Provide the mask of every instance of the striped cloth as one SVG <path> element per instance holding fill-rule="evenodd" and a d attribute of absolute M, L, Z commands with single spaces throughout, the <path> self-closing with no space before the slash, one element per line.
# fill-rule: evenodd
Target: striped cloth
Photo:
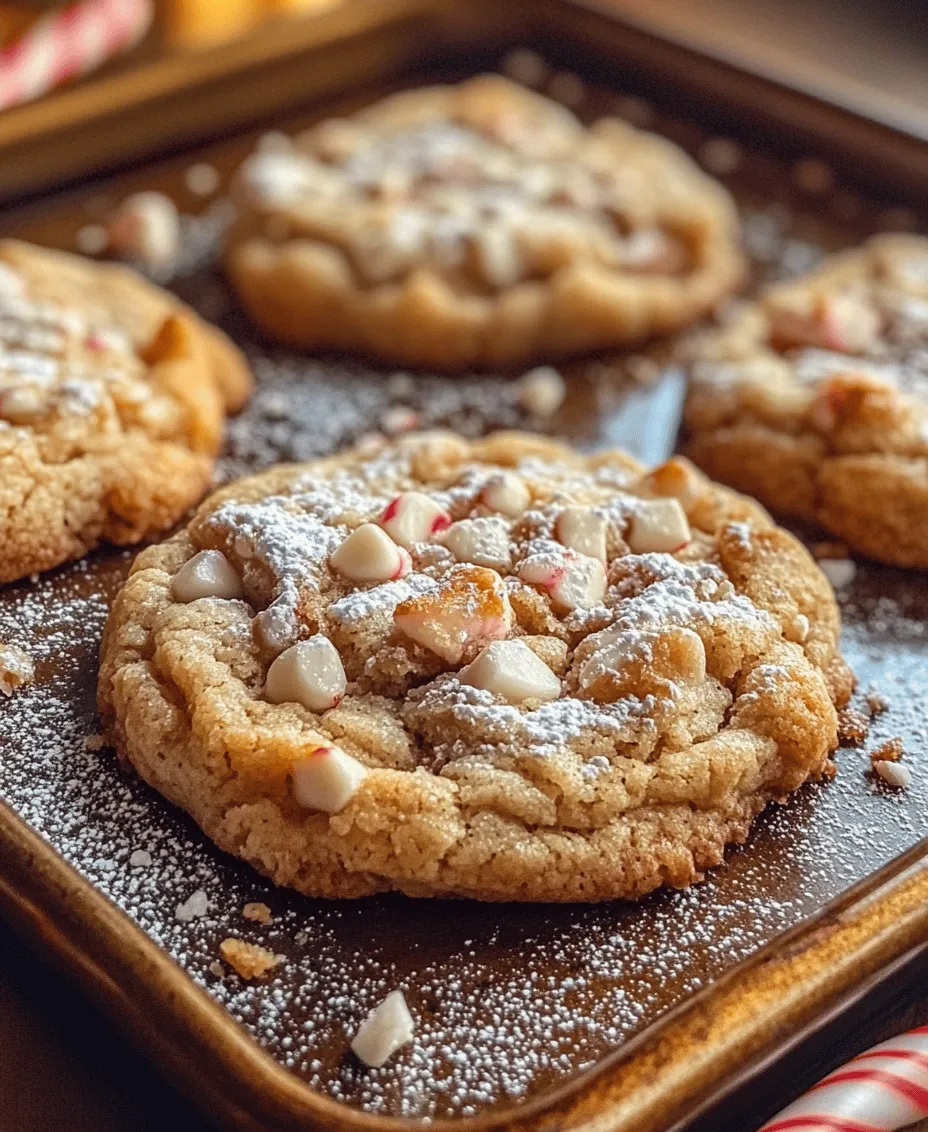
<path fill-rule="evenodd" d="M 763 1127 L 759 1132 L 895 1132 L 928 1117 L 928 1025 L 878 1045 L 837 1069 Z"/>
<path fill-rule="evenodd" d="M 31 100 L 65 82 L 89 72 L 113 55 L 139 41 L 150 25 L 153 17 L 153 0 L 78 0 L 61 8 L 51 10 L 33 23 L 24 34 L 0 52 L 0 110 Z"/>

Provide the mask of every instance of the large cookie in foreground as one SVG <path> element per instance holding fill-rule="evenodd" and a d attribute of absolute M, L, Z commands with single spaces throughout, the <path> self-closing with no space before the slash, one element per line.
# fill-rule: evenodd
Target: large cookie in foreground
<path fill-rule="evenodd" d="M 6 582 L 80 556 L 103 541 L 127 545 L 169 529 L 208 489 L 226 412 L 242 406 L 252 384 L 244 359 L 230 341 L 169 295 L 126 268 L 97 263 L 11 240 L 0 241 L 0 582 Z"/>
<path fill-rule="evenodd" d="M 698 337 L 693 349 L 693 380 L 687 406 L 688 455 L 711 476 L 756 497 L 777 513 L 815 522 L 856 550 L 882 562 L 905 567 L 928 568 L 928 240 L 906 234 L 875 237 L 860 248 L 835 255 L 814 273 L 771 289 L 760 303 L 744 306 L 719 328 Z"/>
<path fill-rule="evenodd" d="M 726 191 L 672 143 L 613 119 L 602 119 L 587 130 L 567 109 L 500 77 L 483 76 L 452 86 L 434 86 L 391 96 L 346 120 L 329 120 L 299 136 L 290 152 L 259 152 L 247 161 L 238 180 L 243 214 L 230 236 L 226 262 L 233 282 L 253 318 L 274 337 L 298 346 L 356 350 L 401 363 L 451 369 L 475 366 L 519 366 L 535 360 L 623 344 L 689 325 L 737 286 L 744 272 L 735 209 Z"/>
<path fill-rule="evenodd" d="M 838 652 L 839 616 L 830 585 L 803 547 L 753 502 L 711 483 L 685 461 L 674 459 L 649 473 L 618 450 L 585 457 L 544 437 L 504 432 L 473 443 L 445 433 L 410 437 L 373 455 L 352 451 L 316 463 L 278 468 L 224 488 L 204 503 L 185 532 L 142 552 L 110 615 L 103 646 L 99 701 L 107 737 L 150 784 L 191 813 L 213 840 L 281 883 L 315 896 L 350 897 L 392 889 L 418 896 L 456 895 L 489 900 L 590 901 L 639 896 L 661 885 L 686 886 L 722 860 L 725 844 L 744 840 L 753 817 L 769 803 L 832 771 L 837 704 L 849 696 L 851 676 Z"/>

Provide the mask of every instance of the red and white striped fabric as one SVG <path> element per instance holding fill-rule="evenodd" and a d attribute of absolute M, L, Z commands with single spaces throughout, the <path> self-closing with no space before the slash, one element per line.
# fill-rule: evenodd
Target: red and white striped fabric
<path fill-rule="evenodd" d="M 138 42 L 151 24 L 153 16 L 153 0 L 77 0 L 72 3 L 43 15 L 20 37 L 0 52 L 0 110 L 28 101 L 75 77 L 88 73 L 110 57 Z"/>
<path fill-rule="evenodd" d="M 763 1127 L 759 1132 L 895 1132 L 928 1117 L 928 1025 L 878 1045 L 836 1070 Z"/>

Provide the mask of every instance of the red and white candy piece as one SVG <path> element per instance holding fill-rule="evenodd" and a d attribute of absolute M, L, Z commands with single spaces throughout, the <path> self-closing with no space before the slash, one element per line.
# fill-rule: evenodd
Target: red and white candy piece
<path fill-rule="evenodd" d="M 686 515 L 679 501 L 675 498 L 660 498 L 641 503 L 632 517 L 627 539 L 633 553 L 673 553 L 685 547 L 691 540 L 691 532 Z"/>
<path fill-rule="evenodd" d="M 487 481 L 480 494 L 480 501 L 490 509 L 512 518 L 520 516 L 528 507 L 531 499 L 529 491 L 523 479 L 512 473 L 500 473 Z"/>
<path fill-rule="evenodd" d="M 292 771 L 292 793 L 297 804 L 306 809 L 338 814 L 349 803 L 368 773 L 364 765 L 337 746 L 317 748 L 298 758 L 294 763 Z"/>
<path fill-rule="evenodd" d="M 409 549 L 417 543 L 427 542 L 451 527 L 451 516 L 430 497 L 420 492 L 410 491 L 396 496 L 387 506 L 378 521 L 383 528 L 399 546 Z"/>
<path fill-rule="evenodd" d="M 236 570 L 220 550 L 208 549 L 196 554 L 183 565 L 172 580 L 171 589 L 174 601 L 187 603 L 203 598 L 237 599 L 243 596 L 242 582 Z"/>
<path fill-rule="evenodd" d="M 399 603 L 394 614 L 394 624 L 399 631 L 411 640 L 425 647 L 450 663 L 459 662 L 467 646 L 474 643 L 483 644 L 508 637 L 512 621 L 512 611 L 500 577 L 494 571 L 476 566 L 462 566 L 453 570 L 438 588 Z"/>
<path fill-rule="evenodd" d="M 606 589 L 606 576 L 604 564 L 601 560 L 568 549 L 561 555 L 540 554 L 529 557 L 519 566 L 518 575 L 521 581 L 538 586 L 547 591 L 555 604 L 568 610 L 593 608 L 602 602 Z"/>
<path fill-rule="evenodd" d="M 351 1049 L 364 1064 L 374 1068 L 384 1065 L 394 1052 L 412 1040 L 414 1035 L 414 1023 L 401 990 L 394 990 L 365 1019 L 351 1043 Z"/>
<path fill-rule="evenodd" d="M 508 569 L 511 563 L 510 533 L 506 522 L 498 518 L 488 517 L 461 520 L 452 524 L 443 538 L 443 544 L 459 562 L 465 562 L 502 571 Z"/>
<path fill-rule="evenodd" d="M 171 199 L 161 192 L 146 191 L 134 194 L 124 200 L 114 213 L 108 224 L 108 240 L 110 249 L 118 255 L 138 260 L 150 268 L 164 267 L 177 257 L 180 244 L 180 223 L 177 207 Z"/>
<path fill-rule="evenodd" d="M 555 523 L 555 533 L 558 540 L 564 545 L 582 554 L 605 561 L 607 556 L 606 538 L 608 523 L 606 519 L 589 508 L 568 505 L 558 516 Z"/>
<path fill-rule="evenodd" d="M 314 712 L 323 712 L 337 706 L 344 694 L 347 682 L 340 655 L 334 645 L 325 636 L 318 635 L 301 641 L 287 649 L 271 663 L 266 680 L 265 695 L 272 703 L 296 702 Z"/>
<path fill-rule="evenodd" d="M 892 1132 L 909 1127 L 928 1116 L 928 1025 L 884 1042 L 861 1054 L 836 1070 L 762 1127 L 761 1132 Z"/>
<path fill-rule="evenodd" d="M 520 639 L 493 642 L 485 647 L 472 662 L 459 672 L 459 679 L 464 684 L 491 692 L 515 704 L 530 700 L 548 701 L 559 697 L 561 689 L 560 680 L 542 660 Z"/>
<path fill-rule="evenodd" d="M 366 523 L 353 530 L 330 556 L 329 563 L 331 567 L 354 581 L 385 581 L 399 579 L 411 571 L 412 563 L 409 554 L 403 547 L 398 546 L 382 528 L 372 523 Z"/>
<path fill-rule="evenodd" d="M 857 296 L 837 294 L 819 297 L 808 311 L 802 311 L 774 305 L 770 309 L 771 334 L 774 340 L 783 345 L 806 345 L 844 353 L 862 353 L 873 347 L 878 339 L 882 324 L 880 314 L 869 302 Z"/>

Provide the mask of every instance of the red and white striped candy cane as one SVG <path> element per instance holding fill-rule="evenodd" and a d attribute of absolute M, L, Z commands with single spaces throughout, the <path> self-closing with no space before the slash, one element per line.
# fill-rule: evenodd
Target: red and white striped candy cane
<path fill-rule="evenodd" d="M 875 1046 L 833 1072 L 764 1126 L 759 1132 L 896 1132 L 928 1116 L 928 1025 Z"/>
<path fill-rule="evenodd" d="M 42 16 L 18 38 L 0 52 L 0 110 L 34 98 L 70 79 L 89 72 L 113 55 L 131 46 L 139 40 L 151 24 L 153 13 L 153 0 L 76 0 Z"/>

